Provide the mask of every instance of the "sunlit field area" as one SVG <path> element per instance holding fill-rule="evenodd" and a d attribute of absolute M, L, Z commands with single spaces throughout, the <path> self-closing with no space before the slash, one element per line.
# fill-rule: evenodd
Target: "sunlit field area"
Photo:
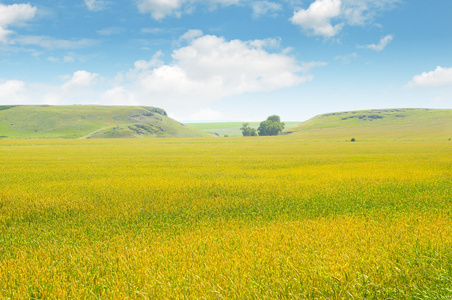
<path fill-rule="evenodd" d="M 285 299 L 385 299 L 452 299 L 452 142 L 301 142 L 287 137 L 176 139 L 82 140 L 0 140 L 0 298 L 7 299 Z"/>

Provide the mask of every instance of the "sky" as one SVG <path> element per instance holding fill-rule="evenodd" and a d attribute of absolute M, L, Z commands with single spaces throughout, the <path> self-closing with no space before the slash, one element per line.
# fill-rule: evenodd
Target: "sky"
<path fill-rule="evenodd" d="M 452 108 L 452 1 L 448 0 L 207 0 L 68 0 L 0 1 L 0 105 L 39 104 L 63 105 L 84 104 L 113 105 L 142 105 L 164 108 L 171 117 L 181 121 L 260 121 L 273 114 L 279 115 L 283 121 L 303 121 L 321 113 L 367 109 L 396 108 Z"/>

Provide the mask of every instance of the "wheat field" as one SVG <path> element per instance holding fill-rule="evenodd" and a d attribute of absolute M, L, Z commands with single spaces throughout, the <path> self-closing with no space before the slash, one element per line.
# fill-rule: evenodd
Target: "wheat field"
<path fill-rule="evenodd" d="M 285 137 L 256 138 L 120 140 L 0 140 L 0 297 L 4 299 L 417 299 L 452 299 L 452 142 L 301 142 Z"/>

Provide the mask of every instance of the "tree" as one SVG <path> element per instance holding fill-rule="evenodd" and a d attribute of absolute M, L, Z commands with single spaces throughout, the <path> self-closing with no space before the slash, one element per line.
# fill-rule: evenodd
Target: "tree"
<path fill-rule="evenodd" d="M 240 128 L 242 131 L 242 135 L 245 136 L 257 136 L 257 134 L 256 129 L 249 127 L 249 123 L 243 123 L 241 128 Z"/>
<path fill-rule="evenodd" d="M 281 123 L 280 118 L 278 115 L 274 115 L 270 116 L 266 119 L 273 122 Z M 284 123 L 282 123 L 283 125 L 284 127 Z"/>
<path fill-rule="evenodd" d="M 280 117 L 276 115 L 273 115 L 268 117 L 265 121 L 261 122 L 259 127 L 258 130 L 260 136 L 271 136 L 280 134 L 284 128 L 285 124 L 284 123 L 280 121 Z"/>

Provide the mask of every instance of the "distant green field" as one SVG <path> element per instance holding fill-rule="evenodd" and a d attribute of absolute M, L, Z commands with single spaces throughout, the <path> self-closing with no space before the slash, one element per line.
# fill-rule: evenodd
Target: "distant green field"
<path fill-rule="evenodd" d="M 207 133 L 182 124 L 168 117 L 163 109 L 141 106 L 109 106 L 87 105 L 57 106 L 41 105 L 39 106 L 0 106 L 0 138 L 128 138 L 182 137 L 206 137 L 211 135 Z"/>
<path fill-rule="evenodd" d="M 242 132 L 240 129 L 245 122 L 210 122 L 208 123 L 186 123 L 191 127 L 204 131 L 212 133 L 222 137 L 226 135 L 231 137 L 235 137 L 242 136 Z M 285 123 L 285 128 L 292 128 L 300 124 L 300 121 L 290 121 Z M 250 125 L 250 127 L 257 129 L 261 122 L 248 122 Z"/>
<path fill-rule="evenodd" d="M 319 140 L 342 141 L 354 138 L 361 141 L 366 140 L 379 140 L 383 141 L 402 140 L 447 140 L 452 137 L 452 110 L 428 109 L 383 109 L 379 110 L 370 110 L 330 113 L 317 116 L 293 128 L 285 130 L 284 133 L 303 140 Z"/>

